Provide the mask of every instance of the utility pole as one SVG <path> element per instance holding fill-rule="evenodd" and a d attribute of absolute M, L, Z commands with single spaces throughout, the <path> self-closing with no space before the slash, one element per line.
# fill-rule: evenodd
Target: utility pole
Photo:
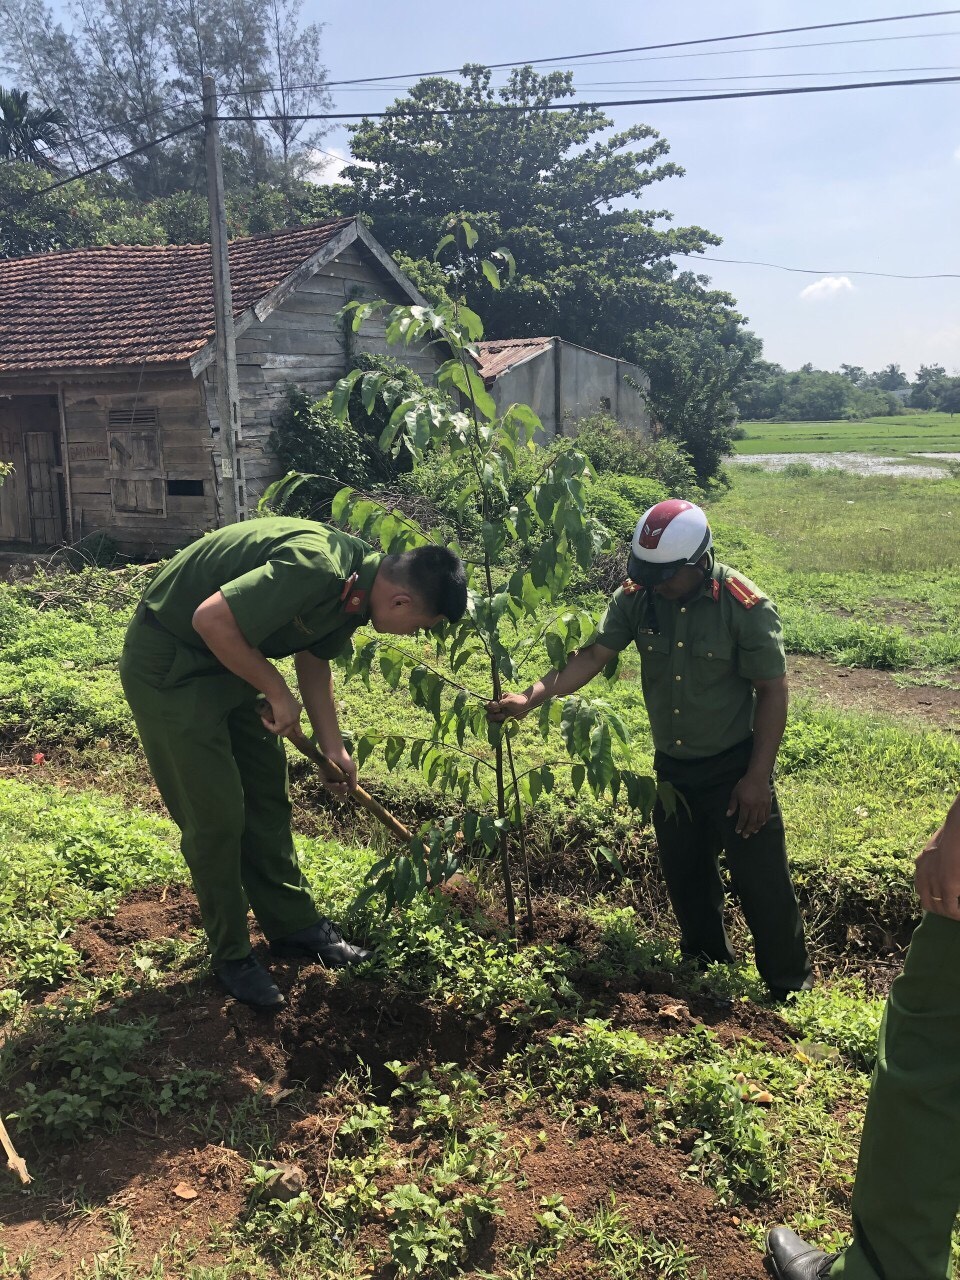
<path fill-rule="evenodd" d="M 239 452 L 242 429 L 240 413 L 234 322 L 228 252 L 226 217 L 218 121 L 218 104 L 214 76 L 206 75 L 203 79 L 203 116 L 205 136 L 205 153 L 216 332 L 216 369 L 222 484 L 222 524 L 230 524 L 246 518 L 246 491 Z"/>

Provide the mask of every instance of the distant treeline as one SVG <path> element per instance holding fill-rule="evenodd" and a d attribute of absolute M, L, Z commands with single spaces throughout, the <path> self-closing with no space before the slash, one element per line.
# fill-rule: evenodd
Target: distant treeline
<path fill-rule="evenodd" d="M 891 364 L 882 370 L 870 373 L 861 367 L 843 364 L 838 372 L 819 370 L 808 364 L 795 371 L 787 371 L 780 365 L 760 360 L 753 364 L 750 376 L 738 391 L 740 418 L 750 420 L 776 419 L 789 421 L 852 420 L 899 414 L 908 409 L 945 411 L 951 414 L 960 411 L 960 377 L 949 377 L 941 365 L 922 365 L 911 381 L 897 364 Z"/>

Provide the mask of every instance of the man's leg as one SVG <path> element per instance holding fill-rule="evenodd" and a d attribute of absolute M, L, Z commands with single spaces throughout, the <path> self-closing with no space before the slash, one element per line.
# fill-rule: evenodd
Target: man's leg
<path fill-rule="evenodd" d="M 241 880 L 254 913 L 268 939 L 282 938 L 316 923 L 319 917 L 309 885 L 298 863 L 291 831 L 291 804 L 289 796 L 286 755 L 282 740 L 265 729 L 252 703 L 245 703 L 230 712 L 228 723 L 233 755 L 238 765 L 243 792 L 244 827 L 241 842 Z"/>
<path fill-rule="evenodd" d="M 736 833 L 736 816 L 726 817 L 730 788 L 725 786 L 712 793 L 710 805 L 725 851 L 731 882 L 754 940 L 757 969 L 768 987 L 779 992 L 799 990 L 811 984 L 812 970 L 805 943 L 803 925 L 788 863 L 783 821 L 775 790 L 770 818 L 763 828 L 747 839 Z"/>
<path fill-rule="evenodd" d="M 951 1234 L 960 1206 L 960 923 L 935 915 L 926 915 L 913 938 L 903 971 L 892 986 L 881 1029 L 878 1059 L 867 1108 L 853 1195 L 854 1243 L 829 1272 L 832 1280 L 943 1280 L 950 1275 Z"/>
<path fill-rule="evenodd" d="M 700 813 L 696 792 L 688 791 L 683 799 L 678 798 L 675 812 L 668 816 L 659 798 L 654 808 L 653 823 L 657 838 L 659 859 L 673 909 L 681 929 L 681 947 L 684 953 L 698 959 L 731 964 L 735 958 L 723 925 L 724 889 L 718 866 L 718 857 L 721 846 L 716 833 Z"/>
<path fill-rule="evenodd" d="M 251 951 L 246 919 L 248 906 L 240 876 L 240 847 L 243 830 L 243 793 L 228 731 L 226 707 L 217 705 L 227 697 L 216 698 L 215 677 L 170 688 L 158 688 L 154 681 L 173 658 L 162 654 L 163 647 L 177 646 L 172 638 L 132 627 L 121 661 L 121 678 L 151 771 L 168 810 L 181 831 L 181 849 L 191 875 L 215 963 L 244 958 Z"/>

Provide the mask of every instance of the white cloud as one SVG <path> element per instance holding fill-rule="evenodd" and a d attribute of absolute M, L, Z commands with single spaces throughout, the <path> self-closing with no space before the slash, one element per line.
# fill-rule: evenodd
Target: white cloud
<path fill-rule="evenodd" d="M 805 287 L 798 296 L 802 299 L 814 301 L 830 297 L 844 291 L 851 291 L 854 287 L 848 276 L 826 276 L 821 279 Z"/>
<path fill-rule="evenodd" d="M 960 147 L 958 147 L 953 154 L 955 160 L 960 161 Z"/>

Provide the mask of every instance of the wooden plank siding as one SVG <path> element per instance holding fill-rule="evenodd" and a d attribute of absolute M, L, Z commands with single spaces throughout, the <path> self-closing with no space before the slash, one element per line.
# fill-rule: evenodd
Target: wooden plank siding
<path fill-rule="evenodd" d="M 132 374 L 105 379 L 101 384 L 64 386 L 64 402 L 74 516 L 74 540 L 100 530 L 110 535 L 123 553 L 136 556 L 163 554 L 184 545 L 218 523 L 212 457 L 213 445 L 199 387 L 186 370 L 136 379 Z M 156 409 L 157 450 L 136 429 L 130 434 L 138 439 L 136 466 L 144 476 L 133 483 L 125 470 L 112 466 L 108 443 L 124 413 Z M 170 480 L 203 480 L 203 496 L 175 497 L 165 491 Z M 155 458 L 155 470 L 148 467 L 149 458 Z M 143 510 L 123 509 L 139 505 Z"/>
<path fill-rule="evenodd" d="M 393 355 L 418 371 L 425 380 L 432 380 L 439 359 L 429 351 L 390 348 L 386 342 L 384 319 L 374 317 L 367 321 L 358 334 L 346 336 L 337 316 L 347 301 L 383 298 L 392 304 L 409 301 L 368 250 L 356 241 L 304 281 L 263 321 L 255 321 L 236 339 L 242 432 L 239 449 L 246 486 L 248 507 L 252 508 L 267 485 L 283 473 L 267 444 L 289 388 L 297 385 L 313 397 L 329 391 L 348 368 L 348 350 Z M 216 403 L 216 364 L 209 364 L 201 376 L 211 429 L 219 436 L 219 422 Z"/>

